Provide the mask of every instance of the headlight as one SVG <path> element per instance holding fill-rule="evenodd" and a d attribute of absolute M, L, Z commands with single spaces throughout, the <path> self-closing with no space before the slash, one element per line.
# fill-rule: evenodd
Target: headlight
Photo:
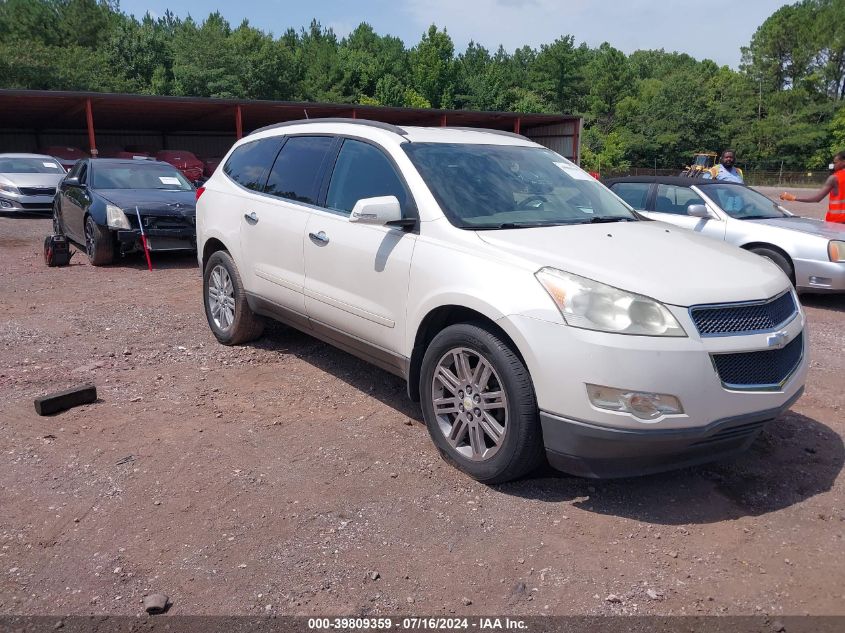
<path fill-rule="evenodd" d="M 8 193 L 16 194 L 20 193 L 17 187 L 16 187 L 12 185 L 8 185 L 0 184 L 0 191 L 4 191 Z"/>
<path fill-rule="evenodd" d="M 845 241 L 834 241 L 829 241 L 828 252 L 830 261 L 835 262 L 845 262 Z"/>
<path fill-rule="evenodd" d="M 107 225 L 112 228 L 123 229 L 131 229 L 129 222 L 123 210 L 111 204 L 106 204 L 107 221 Z"/>
<path fill-rule="evenodd" d="M 618 289 L 593 280 L 547 267 L 537 272 L 536 276 L 555 302 L 568 325 L 591 330 L 638 335 L 685 337 L 686 333 L 666 307 L 650 298 Z"/>

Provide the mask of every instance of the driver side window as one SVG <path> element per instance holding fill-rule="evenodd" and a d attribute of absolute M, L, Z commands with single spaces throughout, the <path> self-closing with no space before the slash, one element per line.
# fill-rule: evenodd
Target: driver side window
<path fill-rule="evenodd" d="M 655 212 L 682 215 L 687 215 L 687 210 L 689 206 L 697 204 L 706 204 L 695 192 L 686 187 L 660 184 L 658 187 L 655 202 Z"/>

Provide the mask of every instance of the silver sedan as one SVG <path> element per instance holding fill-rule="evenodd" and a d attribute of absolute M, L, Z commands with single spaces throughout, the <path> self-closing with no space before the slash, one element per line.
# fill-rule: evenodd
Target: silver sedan
<path fill-rule="evenodd" d="M 799 292 L 845 292 L 845 225 L 797 216 L 752 188 L 740 184 L 673 177 L 645 176 L 614 179 L 606 183 L 614 192 L 645 216 L 725 241 L 764 256 L 779 266 L 791 279 Z"/>
<path fill-rule="evenodd" d="M 52 212 L 53 203 L 58 183 L 65 176 L 65 172 L 56 159 L 46 155 L 19 153 L 0 153 L 0 211 L 41 212 Z"/>

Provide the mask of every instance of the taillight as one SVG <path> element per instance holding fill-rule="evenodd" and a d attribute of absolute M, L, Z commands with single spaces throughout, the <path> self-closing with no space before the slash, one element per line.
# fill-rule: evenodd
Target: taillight
<path fill-rule="evenodd" d="M 196 188 L 196 200 L 198 201 L 204 192 L 206 188 L 203 186 Z"/>

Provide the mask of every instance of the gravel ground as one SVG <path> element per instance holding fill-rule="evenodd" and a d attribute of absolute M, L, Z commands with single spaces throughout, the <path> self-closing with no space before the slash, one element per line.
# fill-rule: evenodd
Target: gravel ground
<path fill-rule="evenodd" d="M 39 248 L 51 225 L 47 219 L 0 216 L 0 509 L 0 614 L 138 614 L 144 594 L 160 590 L 172 597 L 171 614 L 773 614 L 845 614 L 845 487 L 844 476 L 845 296 L 804 297 L 811 335 L 811 367 L 805 396 L 739 459 L 667 474 L 627 480 L 591 481 L 545 472 L 532 479 L 493 488 L 475 483 L 441 461 L 400 380 L 302 334 L 275 325 L 256 343 L 233 349 L 215 343 L 201 309 L 199 272 L 192 257 L 168 257 L 150 274 L 139 258 L 96 270 L 79 254 L 68 269 L 47 269 Z M 97 383 L 100 401 L 50 417 L 35 415 L 32 398 L 88 380 Z M 822 205 L 793 205 L 803 215 L 821 214 Z"/>

